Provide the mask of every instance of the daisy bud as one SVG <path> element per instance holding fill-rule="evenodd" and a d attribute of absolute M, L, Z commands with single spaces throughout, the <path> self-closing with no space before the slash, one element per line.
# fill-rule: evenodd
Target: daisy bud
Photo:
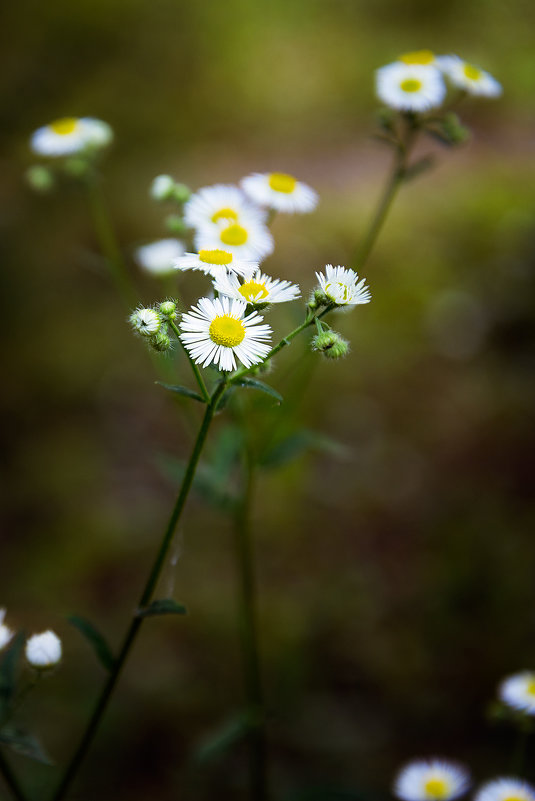
<path fill-rule="evenodd" d="M 326 358 L 333 359 L 337 359 L 346 356 L 349 350 L 349 342 L 334 331 L 324 331 L 315 336 L 312 341 L 312 348 L 317 351 L 321 351 Z"/>
<path fill-rule="evenodd" d="M 42 165 L 36 165 L 29 168 L 26 172 L 26 179 L 29 186 L 35 191 L 39 193 L 45 194 L 51 191 L 54 187 L 54 177 L 52 172 L 46 167 Z"/>
<path fill-rule="evenodd" d="M 172 199 L 175 185 L 175 183 L 172 177 L 168 175 L 158 175 L 153 181 L 150 188 L 150 194 L 153 199 L 159 201 L 164 201 Z"/>
<path fill-rule="evenodd" d="M 166 217 L 165 221 L 165 225 L 168 231 L 174 234 L 178 235 L 182 235 L 187 232 L 188 229 L 184 221 L 180 216 L 175 214 L 171 214 Z"/>
<path fill-rule="evenodd" d="M 173 198 L 176 202 L 180 203 L 184 203 L 188 201 L 192 193 L 189 187 L 182 183 L 175 183 L 173 191 Z"/>
<path fill-rule="evenodd" d="M 171 348 L 171 343 L 170 339 L 168 335 L 162 331 L 160 331 L 149 339 L 149 344 L 158 352 L 165 352 Z"/>
<path fill-rule="evenodd" d="M 8 628 L 3 622 L 5 615 L 5 609 L 0 609 L 0 650 L 4 648 L 10 641 L 13 635 L 13 631 Z"/>
<path fill-rule="evenodd" d="M 149 308 L 140 308 L 133 312 L 129 319 L 130 323 L 136 332 L 144 336 L 151 337 L 159 332 L 161 325 L 161 319 L 157 312 Z"/>
<path fill-rule="evenodd" d="M 323 290 L 319 288 L 314 290 L 308 303 L 308 307 L 312 310 L 314 310 L 330 305 L 330 302 Z"/>
<path fill-rule="evenodd" d="M 452 144 L 461 144 L 467 140 L 470 136 L 470 132 L 469 129 L 461 124 L 458 117 L 455 113 L 451 112 L 445 115 L 442 121 L 442 130 Z"/>
<path fill-rule="evenodd" d="M 175 301 L 170 300 L 166 300 L 160 304 L 159 309 L 159 313 L 163 316 L 168 318 L 172 320 L 176 319 L 176 313 L 177 305 Z"/>
<path fill-rule="evenodd" d="M 38 670 L 46 670 L 52 668 L 61 660 L 62 654 L 62 648 L 61 641 L 57 635 L 50 630 L 34 635 L 27 640 L 25 651 L 26 659 L 31 666 Z"/>

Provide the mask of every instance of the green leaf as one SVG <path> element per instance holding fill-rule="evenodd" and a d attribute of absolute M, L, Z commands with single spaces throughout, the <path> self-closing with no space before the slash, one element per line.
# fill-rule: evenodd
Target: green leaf
<path fill-rule="evenodd" d="M 21 630 L 15 636 L 7 648 L 4 652 L 0 661 L 0 718 L 3 718 L 8 710 L 16 688 L 17 676 L 17 670 L 25 641 L 25 633 Z"/>
<path fill-rule="evenodd" d="M 54 764 L 38 740 L 31 734 L 21 729 L 10 726 L 6 726 L 0 730 L 0 741 L 17 753 L 38 762 L 48 765 Z"/>
<path fill-rule="evenodd" d="M 198 467 L 193 482 L 193 486 L 195 490 L 206 502 L 219 509 L 224 510 L 232 508 L 236 500 L 235 494 L 228 487 L 229 475 L 218 471 L 217 467 L 202 462 Z M 168 455 L 160 455 L 159 460 L 163 474 L 172 480 L 174 484 L 182 480 L 185 470 L 185 462 Z"/>
<path fill-rule="evenodd" d="M 248 716 L 242 713 L 229 719 L 224 722 L 204 739 L 195 751 L 194 758 L 197 763 L 202 764 L 210 761 L 224 754 L 233 745 L 243 739 L 251 728 L 251 724 Z"/>
<path fill-rule="evenodd" d="M 328 437 L 305 429 L 292 434 L 275 444 L 261 455 L 258 463 L 265 468 L 274 468 L 279 467 L 293 460 L 309 449 L 328 453 L 339 458 L 345 459 L 349 458 L 350 449 Z"/>
<path fill-rule="evenodd" d="M 187 387 L 179 385 L 171 385 L 159 381 L 154 382 L 167 390 L 174 393 L 179 394 L 198 401 L 202 403 L 206 403 L 205 402 L 204 398 L 198 393 L 194 391 Z"/>
<path fill-rule="evenodd" d="M 137 617 L 144 617 L 171 614 L 178 614 L 182 615 L 187 613 L 186 607 L 178 603 L 172 599 L 162 599 L 151 602 L 147 607 L 139 608 L 136 613 Z"/>
<path fill-rule="evenodd" d="M 283 397 L 272 387 L 259 380 L 245 377 L 236 381 L 236 385 L 261 391 L 269 395 L 277 400 L 279 404 L 283 402 Z"/>
<path fill-rule="evenodd" d="M 68 618 L 68 622 L 76 628 L 87 640 L 94 650 L 97 657 L 105 669 L 109 671 L 114 670 L 115 662 L 112 652 L 105 638 L 88 619 L 74 615 Z"/>

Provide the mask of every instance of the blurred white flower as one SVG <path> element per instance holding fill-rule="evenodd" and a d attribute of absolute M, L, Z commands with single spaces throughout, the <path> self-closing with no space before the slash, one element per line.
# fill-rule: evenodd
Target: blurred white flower
<path fill-rule="evenodd" d="M 474 801 L 535 801 L 535 788 L 526 782 L 517 778 L 502 777 L 492 780 L 482 786 L 475 795 Z"/>
<path fill-rule="evenodd" d="M 501 95 L 503 90 L 501 84 L 487 72 L 476 66 L 463 60 L 454 54 L 449 56 L 442 56 L 437 59 L 438 66 L 454 86 L 476 96 L 496 97 Z"/>
<path fill-rule="evenodd" d="M 446 94 L 446 87 L 440 70 L 432 64 L 410 63 L 409 64 L 398 61 L 376 70 L 376 92 L 379 99 L 392 108 L 408 111 L 422 112 L 438 106 L 442 103 Z"/>
<path fill-rule="evenodd" d="M 137 262 L 145 271 L 155 275 L 165 275 L 173 272 L 176 259 L 183 255 L 184 251 L 184 246 L 178 239 L 168 238 L 156 241 L 138 248 L 135 252 L 135 258 Z"/>
<path fill-rule="evenodd" d="M 194 242 L 197 251 L 221 249 L 242 260 L 251 260 L 260 261 L 274 251 L 274 240 L 268 228 L 263 224 L 250 218 L 246 220 L 242 218 L 239 223 L 228 219 L 220 219 L 217 224 L 211 224 L 197 228 Z"/>
<path fill-rule="evenodd" d="M 31 146 L 34 152 L 47 156 L 63 156 L 78 153 L 91 148 L 102 148 L 111 142 L 113 135 L 111 127 L 106 123 L 100 120 L 92 118 L 86 118 L 64 117 L 36 130 L 31 136 Z"/>
<path fill-rule="evenodd" d="M 397 60 L 409 65 L 417 64 L 424 65 L 430 65 L 436 63 L 436 56 L 432 51 L 425 49 L 415 51 L 411 51 L 400 55 Z"/>
<path fill-rule="evenodd" d="M 27 640 L 25 650 L 26 659 L 31 666 L 39 670 L 45 670 L 54 666 L 61 660 L 62 654 L 62 649 L 61 640 L 52 630 L 48 630 L 42 633 L 34 635 Z"/>
<path fill-rule="evenodd" d="M 155 177 L 152 182 L 150 189 L 150 194 L 152 198 L 159 201 L 169 199 L 172 197 L 175 185 L 174 179 L 168 175 L 163 174 Z"/>
<path fill-rule="evenodd" d="M 2 608 L 0 611 L 0 650 L 4 648 L 8 644 L 12 638 L 14 632 L 5 625 L 3 621 L 4 621 L 6 610 Z"/>
<path fill-rule="evenodd" d="M 461 795 L 468 789 L 470 782 L 468 773 L 464 767 L 438 758 L 433 758 L 426 760 L 417 760 L 406 765 L 396 776 L 393 787 L 394 794 L 405 801 L 449 801 Z"/>
<path fill-rule="evenodd" d="M 498 691 L 500 699 L 506 704 L 511 707 L 522 711 L 530 715 L 535 715 L 535 672 L 531 671 L 524 671 L 505 678 L 500 685 Z"/>
<path fill-rule="evenodd" d="M 283 173 L 255 173 L 242 179 L 241 184 L 244 191 L 253 201 L 261 206 L 270 208 L 280 212 L 290 213 L 299 212 L 304 213 L 313 211 L 318 202 L 318 194 L 306 184 L 299 181 L 291 175 Z"/>
<path fill-rule="evenodd" d="M 212 186 L 203 187 L 193 194 L 184 206 L 184 220 L 187 225 L 195 229 L 205 226 L 215 225 L 221 220 L 232 222 L 250 221 L 262 224 L 266 221 L 267 215 L 266 211 L 251 203 L 243 192 L 235 185 L 217 184 Z"/>

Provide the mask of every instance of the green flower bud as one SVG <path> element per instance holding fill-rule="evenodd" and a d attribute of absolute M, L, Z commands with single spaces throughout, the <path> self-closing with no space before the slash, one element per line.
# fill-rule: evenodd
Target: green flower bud
<path fill-rule="evenodd" d="M 185 203 L 190 197 L 192 193 L 189 187 L 182 183 L 175 183 L 172 194 L 172 198 L 179 203 Z"/>
<path fill-rule="evenodd" d="M 460 144 L 466 141 L 470 135 L 469 129 L 461 124 L 457 114 L 450 112 L 444 115 L 442 122 L 442 130 L 452 144 Z"/>
<path fill-rule="evenodd" d="M 349 350 L 349 343 L 337 333 L 333 331 L 323 331 L 315 336 L 312 341 L 312 346 L 313 350 L 320 351 L 326 358 L 333 359 L 337 359 L 346 356 Z"/>
<path fill-rule="evenodd" d="M 69 175 L 75 178 L 80 178 L 85 176 L 90 171 L 91 167 L 87 159 L 74 157 L 72 157 L 65 160 L 63 167 L 64 171 Z"/>
<path fill-rule="evenodd" d="M 161 327 L 162 322 L 160 317 L 157 312 L 150 308 L 141 308 L 134 311 L 129 318 L 130 323 L 136 332 L 142 335 L 142 336 L 151 337 L 159 332 Z"/>
<path fill-rule="evenodd" d="M 160 331 L 149 339 L 149 344 L 158 352 L 165 352 L 171 348 L 171 342 L 169 336 L 164 331 Z"/>
<path fill-rule="evenodd" d="M 176 313 L 177 305 L 175 301 L 171 300 L 166 300 L 160 304 L 159 309 L 159 313 L 163 316 L 168 318 L 172 320 L 176 319 Z"/>
<path fill-rule="evenodd" d="M 29 186 L 37 192 L 44 194 L 49 193 L 54 188 L 55 180 L 52 171 L 42 165 L 36 165 L 29 168 L 26 172 L 26 179 Z"/>
<path fill-rule="evenodd" d="M 313 292 L 307 305 L 311 310 L 315 310 L 322 307 L 327 306 L 332 303 L 322 289 L 318 287 Z"/>
<path fill-rule="evenodd" d="M 166 228 L 171 232 L 177 235 L 182 235 L 188 231 L 188 228 L 181 217 L 175 214 L 171 214 L 166 217 L 165 222 Z"/>

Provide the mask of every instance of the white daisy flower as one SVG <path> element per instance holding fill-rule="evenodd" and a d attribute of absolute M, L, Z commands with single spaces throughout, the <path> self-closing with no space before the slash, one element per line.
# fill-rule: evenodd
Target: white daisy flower
<path fill-rule="evenodd" d="M 197 229 L 194 242 L 198 251 L 202 250 L 221 249 L 230 253 L 242 260 L 254 260 L 259 261 L 273 252 L 274 246 L 274 240 L 268 228 L 263 224 L 250 218 L 246 220 L 242 218 L 239 222 L 221 218 L 216 225 L 203 226 Z"/>
<path fill-rule="evenodd" d="M 503 777 L 493 780 L 483 785 L 475 795 L 474 801 L 535 801 L 535 788 L 526 782 L 516 778 Z"/>
<path fill-rule="evenodd" d="M 294 300 L 301 294 L 298 286 L 287 281 L 275 280 L 258 270 L 242 284 L 236 275 L 231 274 L 221 275 L 217 277 L 214 283 L 214 288 L 221 294 L 233 299 L 242 301 L 245 299 L 247 303 L 255 305 L 277 303 Z"/>
<path fill-rule="evenodd" d="M 379 99 L 392 108 L 408 111 L 422 112 L 438 106 L 442 103 L 446 94 L 446 87 L 440 70 L 431 64 L 430 65 L 415 63 L 408 64 L 398 61 L 376 70 L 376 92 Z"/>
<path fill-rule="evenodd" d="M 398 60 L 408 65 L 420 64 L 421 65 L 428 65 L 435 64 L 437 58 L 433 52 L 426 49 L 408 52 L 399 56 Z"/>
<path fill-rule="evenodd" d="M 162 321 L 159 315 L 154 309 L 148 308 L 137 308 L 130 316 L 129 321 L 136 332 L 143 336 L 150 337 L 157 333 L 161 329 Z"/>
<path fill-rule="evenodd" d="M 225 275 L 229 272 L 234 272 L 248 279 L 259 266 L 258 261 L 248 260 L 242 259 L 225 250 L 217 249 L 202 249 L 197 253 L 186 253 L 174 262 L 175 269 L 186 270 L 199 270 L 215 278 L 221 275 Z"/>
<path fill-rule="evenodd" d="M 34 635 L 27 640 L 25 650 L 26 659 L 31 666 L 40 670 L 45 670 L 54 666 L 61 660 L 62 652 L 62 647 L 61 640 L 53 631 L 49 630 L 39 634 Z"/>
<path fill-rule="evenodd" d="M 38 154 L 48 156 L 62 156 L 74 154 L 90 148 L 100 148 L 106 146 L 113 138 L 112 129 L 106 122 L 92 118 L 86 118 L 64 117 L 36 130 L 31 136 L 31 148 Z"/>
<path fill-rule="evenodd" d="M 169 238 L 156 241 L 138 248 L 135 252 L 135 259 L 141 268 L 147 272 L 157 275 L 165 275 L 173 272 L 176 259 L 183 255 L 185 249 L 182 243 L 178 239 Z"/>
<path fill-rule="evenodd" d="M 509 706 L 531 715 L 535 715 L 535 672 L 531 671 L 523 671 L 506 678 L 500 685 L 498 691 L 500 699 Z"/>
<path fill-rule="evenodd" d="M 244 191 L 253 201 L 261 206 L 268 207 L 280 212 L 291 213 L 297 212 L 304 213 L 313 211 L 318 202 L 318 195 L 311 187 L 299 181 L 291 175 L 283 173 L 255 173 L 242 179 L 241 184 Z"/>
<path fill-rule="evenodd" d="M 236 369 L 236 356 L 246 368 L 262 361 L 270 350 L 270 345 L 264 342 L 270 338 L 272 331 L 268 324 L 260 324 L 263 318 L 254 312 L 244 317 L 247 303 L 223 297 L 213 300 L 202 297 L 191 312 L 183 315 L 180 327 L 183 332 L 180 338 L 196 363 L 202 363 L 203 368 L 214 362 L 220 370 L 229 371 Z"/>
<path fill-rule="evenodd" d="M 365 278 L 359 281 L 358 274 L 351 269 L 347 269 L 341 266 L 334 267 L 328 263 L 325 269 L 325 275 L 316 272 L 316 276 L 323 292 L 329 300 L 339 306 L 351 305 L 368 303 L 371 299 L 371 294 L 365 284 Z"/>
<path fill-rule="evenodd" d="M 432 758 L 427 760 L 420 760 L 409 763 L 399 772 L 394 782 L 393 789 L 394 794 L 405 801 L 449 801 L 462 795 L 468 788 L 470 783 L 469 774 L 462 766 L 437 758 Z"/>
<path fill-rule="evenodd" d="M 439 57 L 438 62 L 439 67 L 454 86 L 460 89 L 466 90 L 469 94 L 490 97 L 496 97 L 501 95 L 503 90 L 501 84 L 487 72 L 476 66 L 454 55 Z"/>
<path fill-rule="evenodd" d="M 207 225 L 216 224 L 221 220 L 226 220 L 230 222 L 251 221 L 259 223 L 265 223 L 267 216 L 266 211 L 252 204 L 238 187 L 233 185 L 218 184 L 202 188 L 192 195 L 184 206 L 184 221 L 188 226 L 196 229 Z"/>
<path fill-rule="evenodd" d="M 14 632 L 6 626 L 3 621 L 5 617 L 6 611 L 5 609 L 0 609 L 0 650 L 4 648 L 8 644 L 12 638 Z"/>

